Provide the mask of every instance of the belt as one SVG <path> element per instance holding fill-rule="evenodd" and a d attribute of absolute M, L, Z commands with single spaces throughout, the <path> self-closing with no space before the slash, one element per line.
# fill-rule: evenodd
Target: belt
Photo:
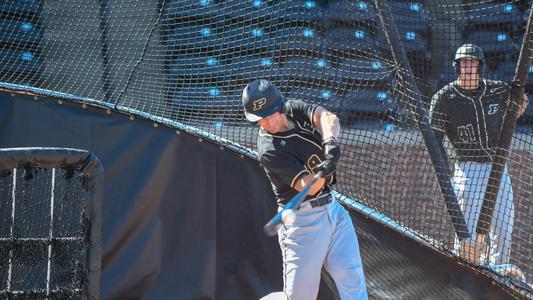
<path fill-rule="evenodd" d="M 492 163 L 493 161 L 494 160 L 490 157 L 479 157 L 475 158 L 459 158 L 458 161 L 462 163 Z"/>
<path fill-rule="evenodd" d="M 306 202 L 310 204 L 312 208 L 320 207 L 328 204 L 332 202 L 332 197 L 330 193 L 327 193 L 327 194 L 319 196 L 320 197 L 313 198 L 304 202 L 305 204 Z"/>

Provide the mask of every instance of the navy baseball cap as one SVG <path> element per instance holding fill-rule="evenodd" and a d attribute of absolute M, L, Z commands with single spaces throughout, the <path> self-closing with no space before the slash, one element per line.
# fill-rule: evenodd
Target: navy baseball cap
<path fill-rule="evenodd" d="M 245 116 L 249 122 L 256 122 L 277 112 L 284 112 L 284 98 L 277 88 L 270 81 L 263 79 L 254 80 L 245 87 L 242 94 L 242 101 L 244 108 Z"/>

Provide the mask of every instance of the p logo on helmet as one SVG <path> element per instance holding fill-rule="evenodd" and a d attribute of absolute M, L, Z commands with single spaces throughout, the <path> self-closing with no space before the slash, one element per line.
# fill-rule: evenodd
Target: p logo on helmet
<path fill-rule="evenodd" d="M 283 96 L 275 86 L 270 81 L 263 79 L 251 81 L 243 90 L 242 95 L 242 101 L 244 108 L 244 113 L 247 120 L 251 122 L 256 122 L 277 112 L 284 112 L 285 108 L 285 102 Z"/>
<path fill-rule="evenodd" d="M 261 109 L 265 104 L 267 100 L 264 97 L 257 100 L 253 101 L 253 111 L 256 111 Z"/>

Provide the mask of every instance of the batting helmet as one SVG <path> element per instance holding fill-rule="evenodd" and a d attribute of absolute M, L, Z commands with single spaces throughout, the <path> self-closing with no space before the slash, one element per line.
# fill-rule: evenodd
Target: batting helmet
<path fill-rule="evenodd" d="M 481 72 L 485 63 L 485 59 L 484 54 L 482 50 L 479 46 L 472 44 L 464 44 L 458 48 L 455 54 L 453 65 L 457 74 L 459 74 L 460 70 L 460 66 L 459 64 L 461 59 L 466 58 L 477 59 L 479 62 L 478 71 L 481 75 Z"/>
<path fill-rule="evenodd" d="M 242 99 L 245 115 L 248 121 L 252 122 L 256 122 L 277 112 L 284 112 L 285 101 L 282 95 L 276 87 L 269 81 L 264 79 L 254 80 L 245 87 L 242 94 Z"/>

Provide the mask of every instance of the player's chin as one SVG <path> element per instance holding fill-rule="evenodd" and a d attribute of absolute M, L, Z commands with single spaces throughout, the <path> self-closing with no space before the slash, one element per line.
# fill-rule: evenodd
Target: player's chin
<path fill-rule="evenodd" d="M 267 128 L 267 131 L 272 134 L 275 134 L 279 132 L 281 128 L 281 126 L 274 126 Z"/>

